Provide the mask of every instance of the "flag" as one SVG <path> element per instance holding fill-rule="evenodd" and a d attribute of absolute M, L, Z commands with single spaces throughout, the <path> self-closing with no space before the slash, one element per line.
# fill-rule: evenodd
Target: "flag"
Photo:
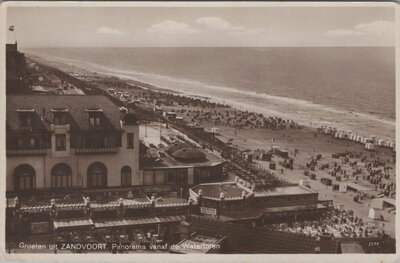
<path fill-rule="evenodd" d="M 9 30 L 12 31 L 14 31 L 14 25 L 10 25 L 12 26 L 9 26 Z"/>

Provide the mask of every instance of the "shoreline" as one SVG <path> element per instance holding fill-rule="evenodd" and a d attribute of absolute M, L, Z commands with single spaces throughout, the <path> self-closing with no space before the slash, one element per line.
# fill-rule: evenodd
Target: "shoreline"
<path fill-rule="evenodd" d="M 90 94 L 106 94 L 115 104 L 117 100 L 122 104 L 127 105 L 135 99 L 143 98 L 143 102 L 138 102 L 133 109 L 144 119 L 146 114 L 155 116 L 154 121 L 159 122 L 158 116 L 168 122 L 166 117 L 154 110 L 157 105 L 161 105 L 163 112 L 175 111 L 182 118 L 180 123 L 176 120 L 171 123 L 172 127 L 180 127 L 182 132 L 186 134 L 196 141 L 198 139 L 207 148 L 212 151 L 216 150 L 223 153 L 233 151 L 238 158 L 229 161 L 228 167 L 237 163 L 243 162 L 243 152 L 253 153 L 255 158 L 257 153 L 268 151 L 275 147 L 286 150 L 293 161 L 292 169 L 284 166 L 282 157 L 277 155 L 269 161 L 261 160 L 256 157 L 249 165 L 272 172 L 274 178 L 280 182 L 290 184 L 298 184 L 301 180 L 309 182 L 312 189 L 317 190 L 322 198 L 332 200 L 335 207 L 345 203 L 346 209 L 351 209 L 359 217 L 367 219 L 370 203 L 374 197 L 381 194 L 382 190 L 378 188 L 378 184 L 360 176 L 355 177 L 354 168 L 348 163 L 354 161 L 361 162 L 357 167 L 367 172 L 364 164 L 370 163 L 377 158 L 384 161 L 390 169 L 390 177 L 383 179 L 386 184 L 392 183 L 395 178 L 394 170 L 395 164 L 393 153 L 390 149 L 380 148 L 373 153 L 365 149 L 364 145 L 346 140 L 342 140 L 319 132 L 309 127 L 298 129 L 285 128 L 266 126 L 252 126 L 254 118 L 259 114 L 246 113 L 244 117 L 240 110 L 206 101 L 153 90 L 147 90 L 131 85 L 125 80 L 100 74 L 90 74 L 83 70 L 78 70 L 74 67 L 62 67 L 41 63 L 56 71 L 60 71 L 81 83 L 75 81 L 71 82 Z M 332 171 L 320 168 L 328 164 L 331 170 L 339 159 L 333 156 L 350 153 L 363 153 L 366 159 L 362 161 L 358 157 L 350 159 L 341 165 L 348 174 L 340 175 L 341 179 L 332 182 L 336 184 L 344 184 L 348 182 L 369 188 L 373 195 L 370 199 L 367 195 L 361 202 L 353 202 L 354 195 L 351 191 L 344 193 L 335 192 L 332 188 L 323 184 L 321 180 L 332 176 Z M 385 210 L 385 223 L 380 227 L 393 236 L 395 227 L 393 214 Z M 315 175 L 313 179 L 304 173 L 309 170 L 307 166 L 319 154 L 322 158 L 311 173 Z M 197 123 L 202 127 L 202 131 L 196 131 L 185 124 Z M 252 120 L 250 124 L 239 127 L 236 121 Z M 123 96 L 117 96 L 117 91 L 120 95 L 127 93 L 132 101 L 123 100 Z M 209 129 L 217 126 L 218 132 L 211 137 Z M 213 116 L 221 116 L 220 124 L 216 124 Z M 229 120 L 232 115 L 237 116 L 233 126 Z M 233 171 L 226 180 L 231 181 L 236 173 Z M 275 162 L 276 167 L 270 170 L 270 161 Z M 114 89 L 113 93 L 107 90 Z M 250 163 L 244 162 L 245 166 Z"/>
<path fill-rule="evenodd" d="M 336 109 L 329 106 L 321 105 L 306 101 L 303 102 L 293 98 L 276 96 L 236 90 L 232 90 L 224 87 L 218 87 L 225 89 L 233 98 L 224 97 L 224 90 L 220 95 L 221 89 L 213 94 L 206 95 L 202 92 L 197 90 L 190 91 L 177 88 L 173 89 L 167 84 L 166 86 L 145 80 L 136 78 L 127 72 L 120 71 L 112 72 L 104 68 L 99 72 L 89 68 L 82 68 L 83 65 L 76 65 L 74 60 L 57 57 L 28 54 L 28 57 L 41 60 L 45 63 L 54 64 L 61 69 L 75 73 L 84 72 L 89 75 L 104 76 L 116 78 L 144 89 L 150 89 L 159 92 L 171 93 L 176 95 L 180 95 L 192 98 L 196 98 L 211 102 L 223 104 L 238 110 L 246 111 L 251 111 L 264 114 L 268 116 L 274 116 L 293 120 L 304 126 L 312 128 L 318 128 L 322 124 L 344 130 L 352 130 L 363 136 L 367 137 L 373 134 L 380 138 L 387 140 L 394 140 L 395 136 L 395 122 L 365 113 L 359 113 L 351 111 L 341 110 Z M 250 104 L 247 100 L 250 95 L 256 103 Z M 102 67 L 102 66 L 93 64 L 92 66 Z M 209 90 L 209 94 L 214 92 Z M 364 121 L 368 121 L 367 125 Z M 251 94 L 246 96 L 245 94 Z"/>

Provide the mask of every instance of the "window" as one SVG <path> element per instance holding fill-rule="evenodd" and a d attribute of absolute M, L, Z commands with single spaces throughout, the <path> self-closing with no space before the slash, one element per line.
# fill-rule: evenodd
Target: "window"
<path fill-rule="evenodd" d="M 35 171 L 33 167 L 27 164 L 22 164 L 15 168 L 14 173 L 14 189 L 17 191 L 26 191 L 35 189 L 36 184 L 35 183 Z"/>
<path fill-rule="evenodd" d="M 66 149 L 66 135 L 64 134 L 56 134 L 56 151 L 65 151 Z"/>
<path fill-rule="evenodd" d="M 187 183 L 188 173 L 188 169 L 178 169 L 177 172 L 177 180 L 180 185 L 186 185 Z"/>
<path fill-rule="evenodd" d="M 128 166 L 124 166 L 121 170 L 121 186 L 131 186 L 131 178 L 132 180 L 131 172 L 131 168 Z"/>
<path fill-rule="evenodd" d="M 51 174 L 51 187 L 54 188 L 66 188 L 71 187 L 72 175 L 72 171 L 69 165 L 68 165 L 64 163 L 63 163 L 55 165 L 52 169 Z"/>
<path fill-rule="evenodd" d="M 129 149 L 133 149 L 134 147 L 134 133 L 127 133 L 127 148 Z"/>
<path fill-rule="evenodd" d="M 144 180 L 144 185 L 154 185 L 154 171 L 152 170 L 144 170 L 143 174 Z"/>
<path fill-rule="evenodd" d="M 20 126 L 23 127 L 31 127 L 32 125 L 32 121 L 31 117 L 27 114 L 20 114 Z"/>
<path fill-rule="evenodd" d="M 101 124 L 101 119 L 99 115 L 98 117 L 98 114 L 93 115 L 93 114 L 89 116 L 89 120 L 90 126 L 95 127 L 99 127 Z"/>
<path fill-rule="evenodd" d="M 89 166 L 87 174 L 87 184 L 88 188 L 96 188 L 107 187 L 107 169 L 105 165 L 99 162 L 95 162 Z"/>
<path fill-rule="evenodd" d="M 54 116 L 53 121 L 55 125 L 66 125 L 67 123 L 66 117 L 65 113 L 54 113 Z"/>
<path fill-rule="evenodd" d="M 174 169 L 168 169 L 167 172 L 167 184 L 171 184 L 175 185 L 176 183 L 176 170 Z"/>
<path fill-rule="evenodd" d="M 165 184 L 165 170 L 156 170 L 155 173 L 155 184 L 157 185 L 161 185 Z"/>

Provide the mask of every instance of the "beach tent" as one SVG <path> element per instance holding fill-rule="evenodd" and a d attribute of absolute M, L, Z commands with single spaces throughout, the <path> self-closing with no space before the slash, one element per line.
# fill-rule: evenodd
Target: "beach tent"
<path fill-rule="evenodd" d="M 347 189 L 343 192 L 349 191 L 347 190 L 363 193 L 367 193 L 373 191 L 373 189 L 368 187 L 364 186 L 351 182 L 346 182 L 343 187 L 344 187 Z"/>
<path fill-rule="evenodd" d="M 396 206 L 395 199 L 391 198 L 382 197 L 380 198 L 375 198 L 371 200 L 371 207 L 375 209 L 393 208 L 397 207 Z"/>
<path fill-rule="evenodd" d="M 339 190 L 337 190 L 341 193 L 343 193 L 347 192 L 347 185 L 345 184 L 340 184 L 339 186 Z"/>
<path fill-rule="evenodd" d="M 345 210 L 344 209 L 344 204 L 340 203 L 339 202 L 336 206 L 337 209 L 341 211 Z"/>
<path fill-rule="evenodd" d="M 373 208 L 371 207 L 369 211 L 368 218 L 375 220 L 380 219 L 381 215 L 381 214 L 379 210 L 380 209 Z"/>
<path fill-rule="evenodd" d="M 375 146 L 374 148 L 374 144 L 368 142 L 368 143 L 365 144 L 365 149 L 370 150 L 374 150 Z"/>

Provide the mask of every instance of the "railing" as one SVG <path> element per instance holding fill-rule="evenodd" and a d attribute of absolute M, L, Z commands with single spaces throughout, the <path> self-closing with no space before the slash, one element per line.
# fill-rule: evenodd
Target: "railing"
<path fill-rule="evenodd" d="M 100 154 L 117 153 L 118 151 L 118 147 L 98 147 L 94 148 L 76 148 L 75 151 L 76 154 Z"/>
<path fill-rule="evenodd" d="M 70 125 L 68 124 L 51 124 L 51 130 L 53 131 L 57 129 L 66 129 L 67 131 L 70 130 Z"/>
<path fill-rule="evenodd" d="M 33 129 L 33 127 L 31 126 L 20 126 L 19 125 L 18 130 L 23 131 L 32 131 Z"/>
<path fill-rule="evenodd" d="M 46 155 L 47 153 L 47 149 L 9 149 L 7 150 L 6 151 L 6 155 L 9 156 L 23 156 L 40 155 Z"/>

